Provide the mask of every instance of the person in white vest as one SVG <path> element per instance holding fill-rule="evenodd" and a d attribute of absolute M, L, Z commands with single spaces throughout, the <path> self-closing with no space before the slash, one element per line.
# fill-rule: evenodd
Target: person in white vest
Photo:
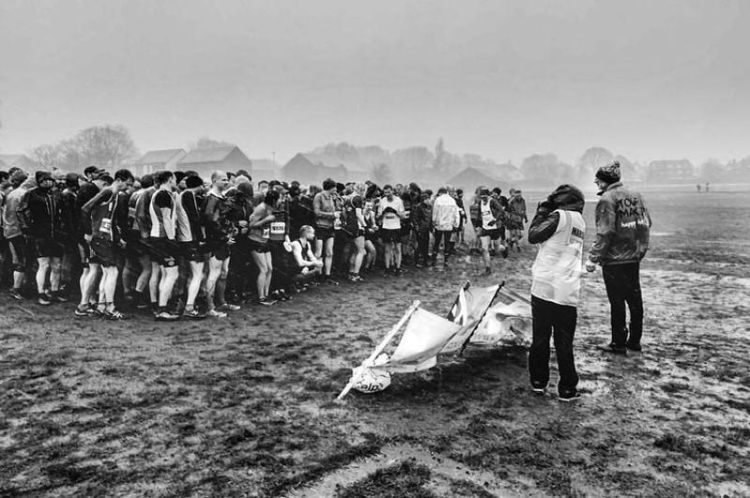
<path fill-rule="evenodd" d="M 549 380 L 550 338 L 553 337 L 559 370 L 558 399 L 562 401 L 571 401 L 580 397 L 577 390 L 578 378 L 574 364 L 573 342 L 577 319 L 577 306 L 579 300 L 585 226 L 583 216 L 584 196 L 579 189 L 571 185 L 561 185 L 551 193 L 545 201 L 540 204 L 529 228 L 528 238 L 530 243 L 539 245 L 538 252 L 532 267 L 532 283 L 531 287 L 533 335 L 529 356 L 529 367 L 530 379 L 534 392 L 544 393 Z"/>

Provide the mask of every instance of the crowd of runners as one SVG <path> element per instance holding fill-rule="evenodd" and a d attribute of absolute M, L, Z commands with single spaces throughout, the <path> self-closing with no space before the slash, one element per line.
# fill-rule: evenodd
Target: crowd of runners
<path fill-rule="evenodd" d="M 498 189 L 477 188 L 472 204 L 465 209 L 463 191 L 444 188 L 423 191 L 416 183 L 378 186 L 370 182 L 341 184 L 327 178 L 321 185 L 302 186 L 297 182 L 262 181 L 255 185 L 247 172 L 214 171 L 207 179 L 192 171 L 160 171 L 137 178 L 126 168 L 111 173 L 91 165 L 83 174 L 40 171 L 30 174 L 18 169 L 0 173 L 0 205 L 2 209 L 0 279 L 13 282 L 9 294 L 17 300 L 32 299 L 45 306 L 80 298 L 74 309 L 75 315 L 122 320 L 124 305 L 153 312 L 156 319 L 223 317 L 248 302 L 270 305 L 291 299 L 293 294 L 316 285 L 339 285 L 339 281 L 362 282 L 363 274 L 384 271 L 387 276 L 400 276 L 408 264 L 416 269 L 436 264 L 440 247 L 446 267 L 463 237 L 465 224 L 470 220 L 478 235 L 470 250 L 482 256 L 486 273 L 490 273 L 492 255 L 507 257 L 510 250 L 519 250 L 527 211 L 521 192 L 512 190 L 508 198 Z"/>

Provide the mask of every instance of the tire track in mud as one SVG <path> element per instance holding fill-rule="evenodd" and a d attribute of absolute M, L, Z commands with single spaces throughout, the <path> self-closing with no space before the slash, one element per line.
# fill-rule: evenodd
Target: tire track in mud
<path fill-rule="evenodd" d="M 378 454 L 356 461 L 330 473 L 318 481 L 304 488 L 295 490 L 287 494 L 287 498 L 296 498 L 336 496 L 337 491 L 364 479 L 376 472 L 396 465 L 402 462 L 408 461 L 416 465 L 424 465 L 433 473 L 453 481 L 469 481 L 495 497 L 544 496 L 538 491 L 524 490 L 523 494 L 513 490 L 508 484 L 490 472 L 472 469 L 461 463 L 441 455 L 436 455 L 421 447 L 409 444 L 390 444 L 383 447 Z M 437 492 L 449 493 L 450 489 L 439 489 L 445 487 L 438 482 L 433 484 Z"/>

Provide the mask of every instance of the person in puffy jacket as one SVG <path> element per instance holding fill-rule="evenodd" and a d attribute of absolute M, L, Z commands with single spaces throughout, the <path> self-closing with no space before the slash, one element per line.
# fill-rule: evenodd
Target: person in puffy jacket
<path fill-rule="evenodd" d="M 60 241 L 62 218 L 61 204 L 58 191 L 54 190 L 55 180 L 48 171 L 37 171 L 34 176 L 38 187 L 29 191 L 24 202 L 18 208 L 19 216 L 22 220 L 22 228 L 31 241 L 38 264 L 36 279 L 38 295 L 38 303 L 42 305 L 48 305 L 54 302 L 63 302 L 67 300 L 59 294 L 61 271 L 61 263 L 64 248 Z M 49 275 L 49 291 L 46 286 Z"/>
<path fill-rule="evenodd" d="M 444 245 L 444 264 L 447 264 L 448 258 L 450 254 L 450 238 L 453 231 L 458 228 L 460 221 L 460 216 L 459 209 L 455 201 L 448 193 L 447 188 L 443 187 L 438 189 L 438 195 L 433 204 L 432 220 L 435 233 L 435 240 L 433 249 L 432 262 L 434 266 L 436 260 L 439 247 L 442 239 Z"/>
<path fill-rule="evenodd" d="M 640 263 L 648 250 L 651 219 L 640 194 L 625 188 L 620 180 L 621 176 L 619 162 L 615 161 L 597 170 L 595 182 L 599 188 L 601 197 L 596 208 L 596 240 L 589 253 L 586 269 L 590 272 L 594 271 L 596 264 L 600 264 L 611 308 L 611 342 L 600 349 L 607 352 L 626 355 L 627 349 L 640 352 L 643 323 L 643 307 L 639 277 Z M 630 328 L 626 326 L 626 303 L 630 311 Z"/>
<path fill-rule="evenodd" d="M 559 373 L 558 396 L 561 401 L 572 401 L 578 398 L 577 385 L 579 379 L 574 365 L 573 342 L 577 319 L 577 308 L 579 297 L 585 223 L 582 216 L 584 197 L 579 189 L 571 185 L 561 185 L 540 204 L 529 229 L 529 241 L 540 246 L 532 268 L 531 302 L 533 339 L 529 352 L 529 370 L 532 389 L 538 393 L 543 393 L 549 381 L 550 338 L 553 334 Z"/>

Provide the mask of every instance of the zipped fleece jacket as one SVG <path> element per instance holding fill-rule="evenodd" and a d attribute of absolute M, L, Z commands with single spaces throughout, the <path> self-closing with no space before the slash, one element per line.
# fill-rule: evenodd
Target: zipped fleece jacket
<path fill-rule="evenodd" d="M 620 181 L 607 186 L 600 194 L 601 198 L 596 207 L 596 240 L 590 251 L 589 260 L 602 266 L 609 265 L 639 262 L 645 255 L 649 246 L 649 237 L 652 221 L 640 194 L 626 189 Z"/>
<path fill-rule="evenodd" d="M 459 209 L 454 199 L 449 194 L 440 194 L 435 200 L 433 206 L 433 224 L 435 229 L 441 231 L 451 231 L 459 227 L 460 220 Z"/>
<path fill-rule="evenodd" d="M 62 215 L 58 193 L 52 189 L 43 189 L 38 187 L 29 191 L 26 197 L 25 206 L 21 205 L 19 209 L 22 221 L 26 223 L 25 229 L 26 233 L 34 238 L 43 239 L 55 239 L 58 234 L 62 219 Z"/>

